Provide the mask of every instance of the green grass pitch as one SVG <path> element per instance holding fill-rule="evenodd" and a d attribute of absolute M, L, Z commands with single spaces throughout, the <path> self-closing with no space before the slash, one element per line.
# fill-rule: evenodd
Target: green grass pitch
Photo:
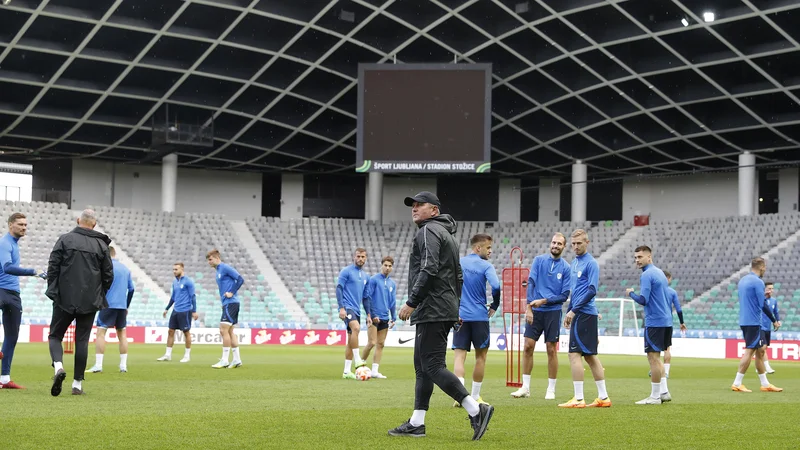
<path fill-rule="evenodd" d="M 52 375 L 46 344 L 19 344 L 15 357 L 12 379 L 28 388 L 22 391 L 0 391 L 0 449 L 74 448 L 79 449 L 110 448 L 159 449 L 166 448 L 225 449 L 286 448 L 467 448 L 613 448 L 674 449 L 707 448 L 787 449 L 800 447 L 800 364 L 775 362 L 770 381 L 786 390 L 781 393 L 761 393 L 753 365 L 744 381 L 754 392 L 746 395 L 729 391 L 738 364 L 731 360 L 674 359 L 669 383 L 674 402 L 658 406 L 633 405 L 650 393 L 645 356 L 602 356 L 612 409 L 563 410 L 543 398 L 546 385 L 545 355 L 536 353 L 531 399 L 512 399 L 505 384 L 505 355 L 491 352 L 481 395 L 497 409 L 485 437 L 478 444 L 470 441 L 472 433 L 465 410 L 452 407 L 452 401 L 437 388 L 426 421 L 428 437 L 422 439 L 390 438 L 386 431 L 408 419 L 413 408 L 413 372 L 410 349 L 386 349 L 380 371 L 390 378 L 363 382 L 341 379 L 343 348 L 277 347 L 243 346 L 244 367 L 233 370 L 211 370 L 221 351 L 217 346 L 194 346 L 191 363 L 179 364 L 184 349 L 176 345 L 172 363 L 155 362 L 163 353 L 163 346 L 131 345 L 127 374 L 118 373 L 118 350 L 109 344 L 103 374 L 86 374 L 84 397 L 70 396 L 72 355 L 65 361 L 68 375 L 61 398 L 49 396 Z M 556 402 L 567 401 L 573 393 L 566 355 L 562 354 Z M 591 401 L 597 392 L 587 369 L 586 398 Z M 89 367 L 94 363 L 94 349 L 91 345 Z M 452 368 L 452 352 L 447 361 Z"/>

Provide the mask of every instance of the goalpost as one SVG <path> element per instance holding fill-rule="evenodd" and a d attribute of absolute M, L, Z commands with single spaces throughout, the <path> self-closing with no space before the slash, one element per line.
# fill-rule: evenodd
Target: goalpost
<path fill-rule="evenodd" d="M 598 321 L 598 328 L 606 330 L 605 336 L 614 335 L 621 337 L 631 333 L 625 331 L 632 331 L 634 336 L 639 336 L 639 332 L 640 324 L 635 302 L 629 298 L 596 298 L 595 302 L 602 319 Z M 616 330 L 616 334 L 610 334 L 609 331 Z"/>
<path fill-rule="evenodd" d="M 525 312 L 525 291 L 527 276 L 527 269 L 517 268 L 512 261 L 512 267 L 504 270 L 503 277 L 504 290 L 503 301 L 503 327 L 504 343 L 506 354 L 506 386 L 511 387 L 517 387 L 521 386 L 522 353 L 524 348 Z M 598 333 L 600 340 L 604 336 L 639 336 L 640 324 L 636 303 L 631 298 L 594 298 L 599 313 L 598 322 Z M 568 341 L 569 331 L 564 329 L 562 321 L 561 337 L 564 342 Z"/>

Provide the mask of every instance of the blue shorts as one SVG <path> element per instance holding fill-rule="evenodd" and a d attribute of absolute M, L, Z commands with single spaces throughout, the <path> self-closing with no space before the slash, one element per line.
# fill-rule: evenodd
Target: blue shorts
<path fill-rule="evenodd" d="M 766 331 L 762 330 L 762 335 L 764 342 L 763 341 L 764 346 L 770 346 L 771 342 L 771 331 Z"/>
<path fill-rule="evenodd" d="M 385 330 L 389 328 L 389 321 L 387 320 L 380 319 L 378 324 L 376 324 L 372 323 L 372 325 L 376 327 L 378 332 L 379 331 Z"/>
<path fill-rule="evenodd" d="M 476 349 L 487 349 L 490 344 L 490 326 L 488 321 L 464 321 L 458 330 L 454 332 L 452 349 L 456 349 L 470 351 L 472 345 Z"/>
<path fill-rule="evenodd" d="M 743 333 L 743 338 L 745 342 L 747 349 L 758 349 L 764 345 L 764 336 L 760 326 L 740 326 Z"/>
<path fill-rule="evenodd" d="M 673 327 L 646 327 L 644 333 L 645 353 L 659 353 L 668 349 L 672 344 Z"/>
<path fill-rule="evenodd" d="M 174 330 L 180 330 L 184 332 L 191 330 L 192 320 L 192 311 L 178 312 L 173 310 L 170 317 L 169 322 L 169 329 Z"/>
<path fill-rule="evenodd" d="M 98 328 L 105 328 L 103 329 L 111 328 L 122 329 L 126 328 L 127 314 L 127 309 L 115 309 L 107 308 L 99 311 L 96 324 Z"/>
<path fill-rule="evenodd" d="M 597 354 L 598 340 L 598 316 L 580 313 L 576 313 L 571 323 L 570 330 L 569 353 L 580 353 L 584 356 L 591 356 Z"/>
<path fill-rule="evenodd" d="M 228 323 L 235 326 L 238 322 L 238 316 L 240 307 L 240 303 L 230 303 L 222 306 L 222 315 L 220 321 L 222 323 Z"/>
<path fill-rule="evenodd" d="M 352 333 L 352 330 L 350 328 L 350 322 L 353 321 L 360 323 L 360 311 L 356 311 L 352 309 L 346 309 L 346 316 L 344 320 L 343 320 L 345 324 L 348 335 Z"/>
<path fill-rule="evenodd" d="M 549 311 L 539 312 L 533 311 L 533 324 L 526 324 L 524 337 L 537 341 L 543 333 L 545 337 L 545 342 L 559 342 L 561 322 L 561 310 L 554 311 Z"/>
<path fill-rule="evenodd" d="M 13 308 L 17 310 L 21 313 L 23 309 L 22 307 L 20 293 L 18 292 L 5 289 L 0 289 L 0 308 L 6 307 Z"/>

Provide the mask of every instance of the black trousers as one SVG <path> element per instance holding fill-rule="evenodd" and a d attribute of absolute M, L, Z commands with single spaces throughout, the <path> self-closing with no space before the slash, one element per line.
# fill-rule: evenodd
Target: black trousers
<path fill-rule="evenodd" d="M 68 328 L 74 319 L 76 323 L 75 334 L 74 380 L 81 381 L 84 379 L 84 373 L 86 369 L 88 354 L 88 346 L 94 320 L 96 313 L 82 314 L 76 314 L 67 312 L 54 304 L 50 328 L 49 337 L 48 335 L 50 355 L 53 362 L 63 362 L 63 348 L 62 344 L 63 338 Z"/>
<path fill-rule="evenodd" d="M 469 395 L 465 387 L 454 374 L 447 369 L 446 362 L 447 338 L 454 322 L 433 322 L 433 323 L 416 324 L 416 339 L 414 351 L 414 364 L 416 377 L 415 394 L 415 410 L 428 410 L 431 396 L 435 385 L 441 389 L 452 398 L 460 403 Z"/>

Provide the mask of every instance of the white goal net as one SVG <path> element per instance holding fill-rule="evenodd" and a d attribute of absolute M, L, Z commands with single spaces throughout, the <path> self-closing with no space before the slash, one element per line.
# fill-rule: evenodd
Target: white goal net
<path fill-rule="evenodd" d="M 595 300 L 598 311 L 600 315 L 598 322 L 599 336 L 639 336 L 639 332 L 641 325 L 641 316 L 640 311 L 637 311 L 637 305 L 631 298 L 596 298 Z"/>

